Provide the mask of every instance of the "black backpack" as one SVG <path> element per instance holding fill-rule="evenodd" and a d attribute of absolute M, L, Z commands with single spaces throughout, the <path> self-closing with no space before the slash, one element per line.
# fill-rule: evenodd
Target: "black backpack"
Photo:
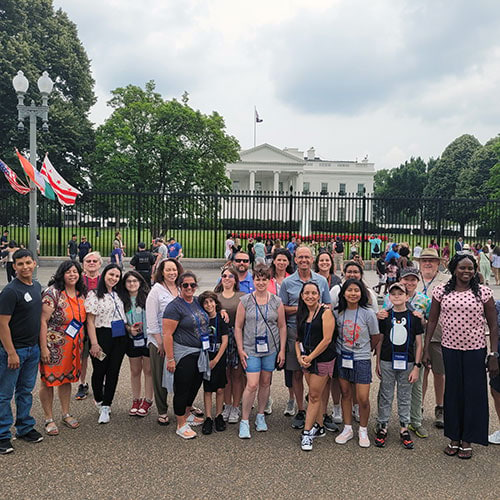
<path fill-rule="evenodd" d="M 343 241 L 337 241 L 335 245 L 335 252 L 338 253 L 343 253 L 344 251 L 344 246 L 342 242 Z"/>

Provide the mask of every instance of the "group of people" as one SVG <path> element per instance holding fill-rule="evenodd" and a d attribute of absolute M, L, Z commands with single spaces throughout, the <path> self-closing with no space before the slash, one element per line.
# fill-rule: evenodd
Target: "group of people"
<path fill-rule="evenodd" d="M 272 412 L 271 388 L 274 370 L 282 370 L 289 396 L 283 413 L 291 418 L 291 427 L 301 430 L 300 449 L 310 452 L 317 437 L 337 431 L 336 444 L 343 445 L 354 438 L 356 426 L 359 447 L 386 447 L 389 441 L 388 426 L 396 389 L 399 426 L 398 440 L 406 450 L 414 447 L 413 435 L 426 439 L 422 409 L 430 372 L 434 379 L 435 404 L 434 424 L 451 440 L 444 450 L 447 455 L 467 459 L 472 457 L 472 444 L 500 443 L 500 430 L 489 436 L 487 378 L 489 373 L 491 390 L 500 418 L 500 381 L 498 361 L 498 326 L 500 303 L 495 304 L 490 288 L 480 283 L 477 260 L 469 252 L 459 252 L 449 261 L 449 276 L 439 271 L 442 259 L 433 248 L 422 250 L 418 268 L 409 265 L 402 268 L 396 280 L 390 283 L 381 309 L 375 292 L 364 283 L 364 267 L 353 259 L 343 263 L 341 278 L 335 272 L 335 255 L 326 250 L 313 257 L 310 247 L 299 245 L 291 252 L 285 247 L 274 248 L 270 261 L 257 262 L 252 273 L 250 254 L 239 250 L 222 270 L 214 289 L 197 295 L 198 276 L 184 269 L 179 259 L 171 256 L 156 262 L 151 282 L 137 270 L 125 271 L 115 262 L 104 265 L 98 252 L 89 252 L 83 259 L 83 268 L 75 259 L 62 262 L 45 290 L 32 278 L 36 260 L 27 249 L 19 249 L 13 255 L 15 278 L 0 294 L 0 453 L 12 452 L 10 429 L 13 423 L 11 401 L 14 396 L 17 404 L 16 437 L 35 443 L 43 439 L 30 412 L 35 378 L 40 371 L 40 398 L 45 417 L 44 432 L 52 437 L 58 434 L 60 424 L 75 430 L 81 424 L 71 412 L 71 384 L 80 382 L 76 399 L 85 399 L 90 392 L 86 382 L 88 355 L 92 361 L 91 387 L 100 425 L 111 422 L 111 410 L 125 354 L 129 358 L 131 391 L 129 415 L 140 418 L 147 416 L 156 405 L 158 425 L 169 425 L 168 394 L 173 394 L 176 434 L 183 439 L 194 439 L 198 425 L 204 435 L 225 431 L 228 423 L 239 423 L 238 437 L 249 440 L 253 432 L 268 432 L 267 415 Z M 380 378 L 374 434 L 369 431 L 372 372 Z M 54 386 L 59 394 L 61 421 L 54 420 Z M 193 406 L 203 383 L 203 410 Z M 251 425 L 252 407 L 256 416 Z M 485 325 L 489 331 L 489 347 Z"/>

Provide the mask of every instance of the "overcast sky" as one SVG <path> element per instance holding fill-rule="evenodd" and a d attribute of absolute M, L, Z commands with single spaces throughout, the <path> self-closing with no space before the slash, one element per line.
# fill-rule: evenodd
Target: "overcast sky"
<path fill-rule="evenodd" d="M 111 111 L 106 105 L 111 89 L 133 83 L 141 86 L 154 79 L 159 92 L 167 99 L 181 96 L 185 89 L 189 92 L 191 106 L 205 113 L 215 110 L 225 117 L 228 133 L 237 137 L 243 150 L 253 146 L 254 104 L 263 120 L 257 127 L 257 144 L 267 142 L 280 148 L 295 147 L 305 150 L 313 146 L 320 157 L 331 160 L 360 160 L 367 154 L 377 169 L 394 167 L 412 156 L 437 157 L 452 140 L 465 133 L 474 134 L 482 143 L 500 133 L 500 0 L 278 0 L 54 0 L 55 8 L 61 7 L 77 25 L 80 37 L 91 60 L 98 101 L 91 113 L 93 122 L 102 123 Z"/>

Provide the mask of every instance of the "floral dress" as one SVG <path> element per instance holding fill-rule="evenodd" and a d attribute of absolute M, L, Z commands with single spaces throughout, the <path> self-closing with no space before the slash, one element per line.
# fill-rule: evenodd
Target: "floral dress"
<path fill-rule="evenodd" d="M 86 319 L 86 313 L 84 305 L 84 297 L 79 296 L 74 298 L 68 296 L 65 291 L 60 291 L 51 286 L 42 293 L 42 303 L 50 306 L 54 311 L 48 322 L 47 345 L 50 355 L 50 360 L 48 364 L 40 363 L 41 380 L 48 386 L 57 386 L 67 383 L 77 382 L 80 376 L 81 366 L 81 355 L 83 346 L 84 332 L 83 324 Z M 66 332 L 72 320 L 78 321 L 83 325 L 74 337 Z"/>

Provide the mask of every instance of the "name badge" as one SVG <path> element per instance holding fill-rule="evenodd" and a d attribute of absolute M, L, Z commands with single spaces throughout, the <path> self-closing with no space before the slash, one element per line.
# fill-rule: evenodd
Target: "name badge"
<path fill-rule="evenodd" d="M 408 362 L 408 357 L 407 353 L 393 353 L 392 362 L 392 366 L 393 370 L 398 370 L 403 371 L 407 370 Z"/>
<path fill-rule="evenodd" d="M 341 354 L 342 362 L 342 368 L 351 369 L 355 368 L 354 367 L 354 353 L 344 351 L 343 350 Z"/>
<path fill-rule="evenodd" d="M 143 334 L 136 335 L 138 336 L 133 337 L 133 345 L 135 348 L 139 348 L 147 346 L 146 345 L 146 340 Z"/>
<path fill-rule="evenodd" d="M 24 296 L 25 301 L 28 302 L 32 301 L 32 298 L 30 294 L 28 293 L 30 292 L 26 292 Z"/>
<path fill-rule="evenodd" d="M 269 351 L 267 336 L 257 336 L 256 339 L 255 344 L 255 348 L 257 353 L 268 353 Z"/>
<path fill-rule="evenodd" d="M 116 320 L 111 322 L 112 337 L 115 338 L 125 336 L 126 334 L 125 324 L 123 320 Z"/>
<path fill-rule="evenodd" d="M 203 334 L 199 337 L 201 338 L 202 348 L 203 350 L 207 350 L 210 348 L 210 344 L 209 335 L 207 334 Z"/>
<path fill-rule="evenodd" d="M 83 326 L 82 323 L 77 320 L 73 319 L 66 328 L 65 333 L 70 336 L 70 337 L 75 338 L 78 334 Z"/>

